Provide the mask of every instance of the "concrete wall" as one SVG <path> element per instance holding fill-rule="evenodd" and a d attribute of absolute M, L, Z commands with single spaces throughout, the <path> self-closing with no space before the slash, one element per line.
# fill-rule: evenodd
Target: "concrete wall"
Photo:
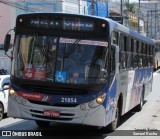
<path fill-rule="evenodd" d="M 0 44 L 3 44 L 4 40 L 4 37 L 7 32 L 11 29 L 11 9 L 9 8 L 10 7 L 4 4 L 0 3 Z"/>

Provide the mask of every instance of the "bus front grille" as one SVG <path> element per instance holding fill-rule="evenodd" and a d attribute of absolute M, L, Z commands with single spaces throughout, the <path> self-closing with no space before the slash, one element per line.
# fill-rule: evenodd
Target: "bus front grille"
<path fill-rule="evenodd" d="M 48 106 L 62 107 L 75 107 L 79 105 L 77 104 L 61 104 L 57 103 L 52 105 L 51 104 L 47 102 L 39 101 L 28 100 L 30 103 L 35 104 L 43 105 Z"/>
<path fill-rule="evenodd" d="M 38 118 L 46 119 L 50 120 L 63 121 L 70 121 L 74 118 L 60 118 L 50 117 L 39 115 L 32 114 L 33 117 Z"/>

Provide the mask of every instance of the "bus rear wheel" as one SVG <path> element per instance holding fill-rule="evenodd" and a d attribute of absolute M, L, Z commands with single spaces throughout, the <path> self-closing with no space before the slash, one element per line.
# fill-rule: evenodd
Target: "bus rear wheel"
<path fill-rule="evenodd" d="M 144 86 L 141 94 L 140 101 L 140 102 L 136 107 L 136 112 L 137 112 L 141 111 L 144 103 Z"/>
<path fill-rule="evenodd" d="M 46 127 L 50 125 L 50 122 L 49 121 L 45 121 L 35 120 L 36 124 L 40 127 Z"/>

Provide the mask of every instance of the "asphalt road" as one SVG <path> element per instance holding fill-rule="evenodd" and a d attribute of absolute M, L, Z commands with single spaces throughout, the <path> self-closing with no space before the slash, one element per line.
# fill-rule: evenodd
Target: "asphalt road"
<path fill-rule="evenodd" d="M 153 87 L 152 91 L 148 97 L 146 98 L 145 103 L 141 112 L 136 112 L 131 111 L 126 114 L 122 117 L 122 122 L 115 132 L 111 133 L 107 132 L 105 132 L 102 130 L 97 130 L 97 128 L 85 126 L 69 125 L 65 125 L 53 124 L 49 127 L 45 128 L 40 128 L 36 125 L 34 121 L 18 119 L 8 118 L 7 117 L 1 121 L 0 122 L 0 130 L 31 130 L 35 131 L 44 130 L 48 130 L 53 133 L 54 133 L 54 138 L 58 139 L 66 137 L 73 138 L 78 138 L 95 139 L 93 138 L 100 139 L 119 139 L 123 138 L 123 139 L 127 138 L 132 139 L 132 138 L 141 139 L 145 138 L 149 139 L 153 138 L 154 139 L 159 139 L 160 137 L 160 136 L 153 136 L 155 135 L 149 136 L 130 136 L 126 134 L 131 132 L 129 131 L 132 130 L 160 130 L 160 74 L 155 74 L 154 77 L 153 83 Z M 117 136 L 111 136 L 109 135 L 114 135 L 112 134 L 117 134 Z M 12 138 L 10 137 L 0 137 L 1 138 Z M 122 136 L 125 135 L 127 136 Z"/>

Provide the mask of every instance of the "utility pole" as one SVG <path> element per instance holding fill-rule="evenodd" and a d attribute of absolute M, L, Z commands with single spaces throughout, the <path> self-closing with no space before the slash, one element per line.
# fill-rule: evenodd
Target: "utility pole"
<path fill-rule="evenodd" d="M 140 0 L 139 0 L 138 9 L 138 31 L 140 34 L 140 25 L 139 27 L 140 21 Z"/>
<path fill-rule="evenodd" d="M 78 5 L 79 13 L 80 15 L 80 0 L 78 0 Z"/>
<path fill-rule="evenodd" d="M 157 24 L 156 21 L 157 23 L 156 17 L 157 19 L 156 14 L 157 16 L 157 11 L 155 9 L 155 39 L 157 39 Z"/>
<path fill-rule="evenodd" d="M 151 27 L 150 25 L 151 31 L 151 38 L 152 36 L 152 9 L 151 12 Z"/>
<path fill-rule="evenodd" d="M 157 17 L 157 3 L 155 3 L 155 39 L 157 39 L 157 19 L 156 21 Z"/>
<path fill-rule="evenodd" d="M 122 14 L 123 10 L 123 0 L 121 0 L 121 7 L 120 5 L 121 9 L 121 24 L 123 24 L 123 12 Z"/>
<path fill-rule="evenodd" d="M 149 28 L 149 24 L 148 26 L 149 22 L 148 24 L 149 20 L 149 11 L 147 9 L 147 28 L 146 33 L 148 34 L 146 34 L 148 38 Z"/>
<path fill-rule="evenodd" d="M 128 0 L 128 12 L 130 12 L 130 1 Z M 131 28 L 130 21 L 129 17 L 128 20 L 128 27 Z"/>
<path fill-rule="evenodd" d="M 93 0 L 91 2 L 91 15 L 95 15 L 95 11 L 94 6 L 95 8 L 94 4 L 95 6 L 95 1 Z"/>

